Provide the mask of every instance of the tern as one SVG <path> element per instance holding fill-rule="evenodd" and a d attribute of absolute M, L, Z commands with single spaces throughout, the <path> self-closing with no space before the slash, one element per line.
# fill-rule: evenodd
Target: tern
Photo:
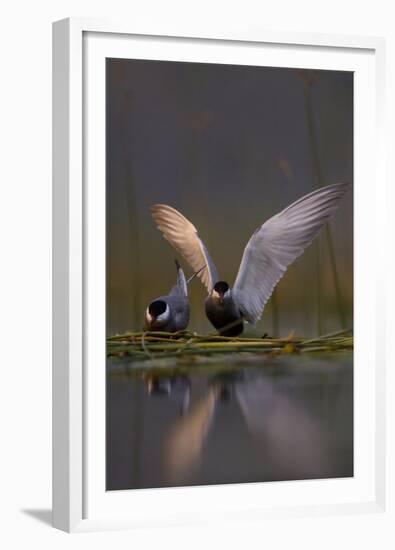
<path fill-rule="evenodd" d="M 348 184 L 336 183 L 311 192 L 293 203 L 258 227 L 253 234 L 245 247 L 238 273 L 232 289 L 226 281 L 221 280 L 211 257 L 195 226 L 175 208 L 165 204 L 156 204 L 151 207 L 151 212 L 158 228 L 169 242 L 184 258 L 194 270 L 203 264 L 208 268 L 198 274 L 208 293 L 205 303 L 206 314 L 211 323 L 224 336 L 236 336 L 242 333 L 244 320 L 253 325 L 261 318 L 265 306 L 277 284 L 293 261 L 305 251 L 338 207 L 342 198 L 349 188 Z"/>
<path fill-rule="evenodd" d="M 187 280 L 183 271 L 177 260 L 175 261 L 177 272 L 177 281 L 170 291 L 168 295 L 161 296 L 152 301 L 148 306 L 145 313 L 145 318 L 144 329 L 148 331 L 156 331 L 175 332 L 185 330 L 189 322 L 189 310 L 188 287 L 189 282 L 204 269 L 205 265 L 198 270 Z"/>

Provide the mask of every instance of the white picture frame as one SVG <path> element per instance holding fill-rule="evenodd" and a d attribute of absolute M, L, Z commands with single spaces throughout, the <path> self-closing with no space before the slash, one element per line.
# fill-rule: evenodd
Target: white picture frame
<path fill-rule="evenodd" d="M 376 236 L 383 230 L 385 221 L 379 213 L 385 210 L 384 132 L 384 39 L 276 32 L 261 30 L 187 33 L 181 29 L 171 29 L 159 36 L 148 29 L 137 29 L 125 22 L 72 18 L 53 23 L 53 239 L 53 298 L 54 312 L 53 335 L 53 525 L 68 532 L 89 530 L 207 522 L 215 511 L 217 521 L 238 521 L 290 516 L 385 511 L 385 354 L 377 340 L 379 332 L 384 335 L 383 316 L 384 301 L 383 292 L 384 269 L 381 261 L 385 251 Z M 104 330 L 101 326 L 104 299 L 93 300 L 104 293 L 104 228 L 104 144 L 103 89 L 90 96 L 90 78 L 102 83 L 103 60 L 110 51 L 112 56 L 123 55 L 130 49 L 143 58 L 189 60 L 215 60 L 245 63 L 263 48 L 277 59 L 276 66 L 286 63 L 309 67 L 354 70 L 360 80 L 356 82 L 356 111 L 355 132 L 355 250 L 356 258 L 355 315 L 355 363 L 362 374 L 355 385 L 356 474 L 352 480 L 335 480 L 199 487 L 105 493 L 101 479 L 105 457 L 101 456 L 104 428 L 104 370 L 89 368 L 89 364 L 104 359 Z M 369 229 L 362 222 L 368 208 L 370 213 Z M 94 283 L 88 272 L 93 270 L 96 276 Z M 363 417 L 364 431 L 358 422 Z"/>

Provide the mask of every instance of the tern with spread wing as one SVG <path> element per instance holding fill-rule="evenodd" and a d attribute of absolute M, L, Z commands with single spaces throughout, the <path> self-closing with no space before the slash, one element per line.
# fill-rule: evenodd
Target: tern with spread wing
<path fill-rule="evenodd" d="M 169 242 L 184 258 L 195 271 L 204 264 L 208 268 L 198 274 L 208 293 L 205 302 L 206 315 L 215 328 L 222 334 L 228 336 L 238 336 L 243 330 L 243 319 L 254 325 L 261 318 L 264 308 L 274 289 L 288 267 L 311 243 L 336 209 L 349 186 L 343 183 L 337 183 L 318 189 L 301 198 L 268 220 L 255 231 L 245 247 L 238 273 L 233 288 L 219 277 L 218 272 L 209 254 L 194 225 L 173 207 L 162 204 L 152 205 L 151 211 L 158 228 Z"/>
<path fill-rule="evenodd" d="M 189 321 L 189 310 L 188 287 L 189 282 L 204 269 L 205 265 L 198 270 L 187 280 L 183 271 L 176 259 L 177 277 L 177 281 L 175 286 L 171 290 L 168 295 L 162 296 L 156 299 L 149 304 L 145 313 L 145 324 L 144 329 L 150 331 L 158 331 L 175 332 L 187 329 Z"/>

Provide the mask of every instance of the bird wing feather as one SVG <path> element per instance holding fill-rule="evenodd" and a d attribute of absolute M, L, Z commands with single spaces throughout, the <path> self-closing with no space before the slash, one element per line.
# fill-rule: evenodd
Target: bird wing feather
<path fill-rule="evenodd" d="M 177 276 L 177 281 L 176 285 L 172 287 L 171 291 L 169 293 L 170 296 L 175 295 L 186 297 L 188 296 L 188 287 L 184 272 L 176 260 Z"/>
<path fill-rule="evenodd" d="M 197 275 L 210 293 L 214 285 L 218 280 L 218 276 L 216 268 L 202 240 L 201 240 L 195 227 L 192 223 L 173 207 L 163 204 L 154 204 L 150 209 L 158 228 L 162 233 L 164 237 L 185 259 L 194 271 L 197 271 L 206 265 L 208 269 L 204 269 Z"/>
<path fill-rule="evenodd" d="M 337 208 L 341 199 L 348 188 L 348 184 L 338 183 L 317 190 L 301 198 L 267 221 L 255 231 L 245 248 L 233 290 L 234 296 L 241 312 L 248 322 L 255 323 L 261 318 L 265 305 L 269 299 L 276 285 L 292 262 L 301 255 L 316 236 L 321 228 Z"/>

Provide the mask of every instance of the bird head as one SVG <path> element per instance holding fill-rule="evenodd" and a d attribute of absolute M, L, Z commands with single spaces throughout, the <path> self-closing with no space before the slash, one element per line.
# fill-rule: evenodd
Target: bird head
<path fill-rule="evenodd" d="M 224 281 L 218 281 L 214 286 L 212 290 L 211 295 L 213 299 L 217 301 L 221 304 L 223 304 L 225 300 L 229 297 L 230 297 L 231 291 L 229 285 Z"/>
<path fill-rule="evenodd" d="M 148 328 L 159 328 L 165 324 L 169 318 L 170 314 L 170 309 L 167 303 L 163 300 L 156 300 L 151 302 L 147 308 L 145 316 Z"/>

